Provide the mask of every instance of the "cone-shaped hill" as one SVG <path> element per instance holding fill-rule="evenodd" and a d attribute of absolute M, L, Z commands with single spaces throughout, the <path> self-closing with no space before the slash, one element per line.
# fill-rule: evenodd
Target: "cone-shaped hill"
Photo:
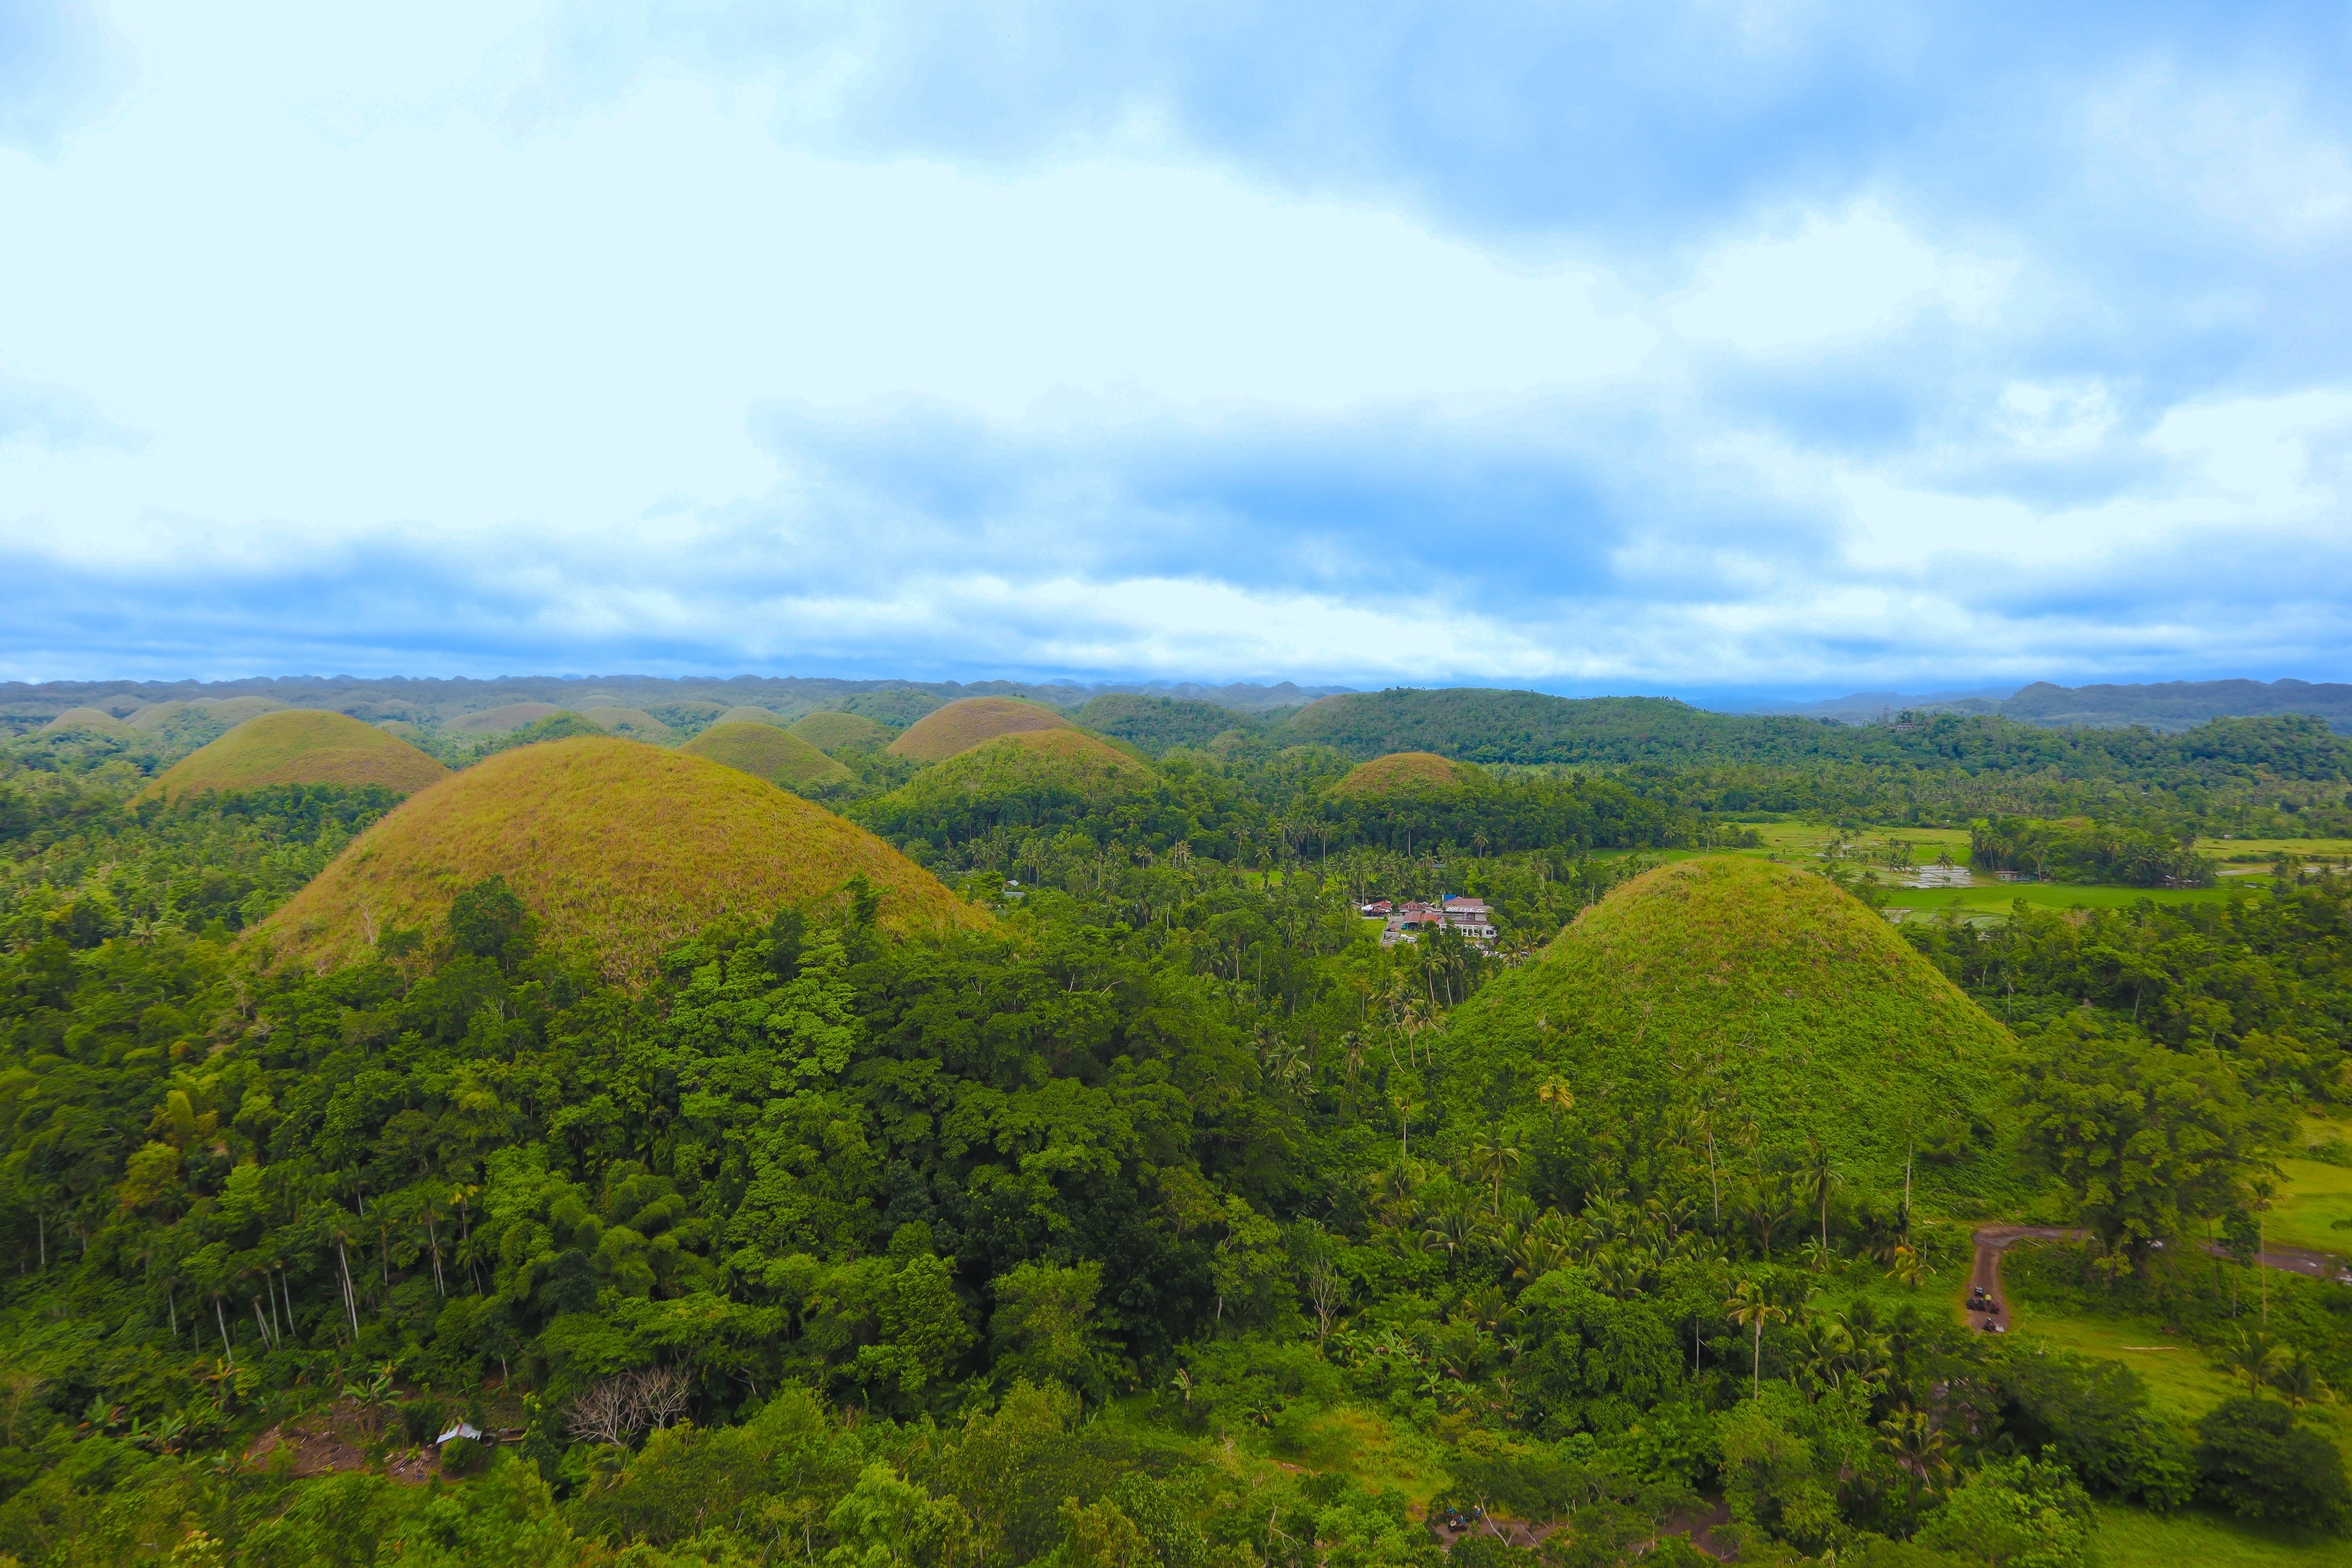
<path fill-rule="evenodd" d="M 1367 797 L 1427 794 L 1477 786 L 1492 782 L 1484 770 L 1426 752 L 1393 752 L 1360 764 L 1331 787 L 1333 795 Z"/>
<path fill-rule="evenodd" d="M 59 713 L 41 728 L 44 733 L 59 734 L 74 731 L 108 736 L 119 740 L 134 739 L 137 733 L 131 727 L 101 710 L 87 707 L 75 707 Z"/>
<path fill-rule="evenodd" d="M 805 714 L 789 726 L 791 731 L 828 754 L 843 747 L 854 745 L 878 748 L 887 747 L 896 732 L 879 721 L 861 714 L 828 710 Z"/>
<path fill-rule="evenodd" d="M 583 715 L 606 731 L 654 744 L 672 744 L 678 739 L 677 731 L 640 709 L 616 706 L 598 706 L 586 709 Z"/>
<path fill-rule="evenodd" d="M 1152 787 L 1159 776 L 1150 766 L 1099 739 L 1072 727 L 1018 731 L 996 737 L 923 771 L 904 786 L 862 808 L 861 818 L 897 835 L 960 839 L 1003 823 L 1035 826 L 1066 818 L 1115 796 Z"/>
<path fill-rule="evenodd" d="M 783 719 L 774 710 L 758 706 L 740 705 L 724 710 L 710 721 L 714 724 L 743 722 L 761 723 L 781 726 L 784 724 Z"/>
<path fill-rule="evenodd" d="M 1438 1058 L 1446 1075 L 1452 1123 L 1462 1137 L 1497 1120 L 1539 1120 L 1538 1084 L 1558 1073 L 1577 1098 L 1569 1118 L 1590 1131 L 1657 1146 L 1693 1139 L 1689 1113 L 1711 1095 L 1718 1161 L 1746 1160 L 1736 1130 L 1752 1116 L 1767 1152 L 1800 1151 L 1808 1133 L 1823 1141 L 1851 1191 L 1898 1191 L 1909 1139 L 1922 1152 L 1916 1173 L 1922 1190 L 1983 1193 L 2002 1178 L 1990 1147 L 2011 1038 L 1868 909 L 1819 876 L 1759 860 L 1725 857 L 1680 861 L 1633 879 L 1586 911 L 1531 962 L 1497 978 L 1457 1011 Z"/>
<path fill-rule="evenodd" d="M 890 752 L 921 763 L 938 763 L 1006 733 L 1075 727 L 1060 711 L 1043 704 L 1010 698 L 965 698 L 937 709 L 912 724 L 887 748 Z"/>
<path fill-rule="evenodd" d="M 543 942 L 588 955 L 614 980 L 638 986 L 652 976 L 660 952 L 722 914 L 765 920 L 780 906 L 828 899 L 859 873 L 879 892 L 882 926 L 900 933 L 982 926 L 987 917 L 874 836 L 798 797 L 713 761 L 614 738 L 583 737 L 507 750 L 415 795 L 371 828 L 257 931 L 277 957 L 331 966 L 359 957 L 374 935 L 396 926 L 436 929 L 457 890 L 499 874 L 542 922 Z"/>
<path fill-rule="evenodd" d="M 462 715 L 447 721 L 446 728 L 467 734 L 499 734 L 519 729 L 564 710 L 554 704 L 538 701 L 523 701 Z"/>
<path fill-rule="evenodd" d="M 797 790 L 849 781 L 856 775 L 802 738 L 770 721 L 719 721 L 678 748 L 684 752 L 707 758 L 787 789 Z"/>
<path fill-rule="evenodd" d="M 150 784 L 139 797 L 171 799 L 205 791 L 241 791 L 282 784 L 381 785 L 405 795 L 444 778 L 448 771 L 442 763 L 397 737 L 348 715 L 330 710 L 286 708 L 255 716 L 184 758 Z"/>

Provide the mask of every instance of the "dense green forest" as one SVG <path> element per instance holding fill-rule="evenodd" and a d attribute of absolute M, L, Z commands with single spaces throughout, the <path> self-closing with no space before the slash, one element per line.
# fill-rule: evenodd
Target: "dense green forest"
<path fill-rule="evenodd" d="M 336 971 L 272 966 L 253 929 L 397 804 L 384 789 L 307 784 L 132 804 L 190 735 L 34 734 L 0 756 L 0 1553 L 29 1563 L 824 1563 L 829 1568 L 1242 1568 L 1461 1562 L 1473 1568 L 1804 1559 L 1907 1565 L 2094 1563 L 2103 1508 L 2263 1519 L 2302 1542 L 2352 1525 L 2341 1457 L 2314 1412 L 2352 1380 L 2352 1289 L 2250 1267 L 2280 1159 L 2352 1093 L 2352 881 L 2294 866 L 2225 900 L 1906 922 L 1899 934 L 2009 1046 L 1987 1121 L 1923 1121 L 1886 1170 L 1772 1133 L 1776 1108 L 1725 1098 L 1623 999 L 1607 1017 L 1531 988 L 1546 942 L 1601 899 L 1643 897 L 1651 867 L 1709 849 L 1758 854 L 1768 816 L 1976 826 L 1979 862 L 2126 885 L 2210 879 L 2184 835 L 2328 828 L 2345 818 L 2352 752 L 2315 721 L 2232 720 L 2184 732 L 2054 731 L 1952 714 L 1864 728 L 1706 715 L 1672 704 L 1587 705 L 1572 735 L 1511 704 L 1390 692 L 1264 717 L 1160 697 L 1098 697 L 1082 720 L 1153 761 L 1136 788 L 926 797 L 912 763 L 852 746 L 834 804 L 991 913 L 987 930 L 931 941 L 890 935 L 869 890 L 726 918 L 671 950 L 643 988 L 603 977 L 495 875 L 456 889 L 446 917 Z M 1979 1328 L 1957 1310 L 1972 1225 L 1997 1218 L 2082 1228 L 2089 1237 L 2012 1263 L 2021 1290 L 2059 1310 L 2160 1313 L 2190 1355 L 2240 1366 L 2241 1396 L 2185 1420 L 2112 1360 Z M 1484 782 L 1418 796 L 1334 795 L 1353 759 L 1410 745 L 1494 765 Z M 1448 893 L 1485 899 L 1498 934 L 1381 943 L 1359 905 Z M 1670 1097 L 1548 1066 L 1547 1035 L 1587 1028 L 1675 1068 Z M 1700 998 L 1725 977 L 1698 925 L 1664 961 Z M 445 753 L 455 763 L 580 731 L 561 714 Z"/>

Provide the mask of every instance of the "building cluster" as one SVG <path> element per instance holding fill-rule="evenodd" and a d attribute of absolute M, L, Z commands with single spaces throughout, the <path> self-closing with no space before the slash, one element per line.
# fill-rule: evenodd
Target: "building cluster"
<path fill-rule="evenodd" d="M 1385 921 L 1380 940 L 1381 947 L 1391 947 L 1443 930 L 1454 930 L 1480 950 L 1492 950 L 1496 934 L 1488 905 L 1481 899 L 1451 895 L 1433 903 L 1413 900 L 1397 905 L 1382 900 L 1360 906 L 1360 914 Z"/>

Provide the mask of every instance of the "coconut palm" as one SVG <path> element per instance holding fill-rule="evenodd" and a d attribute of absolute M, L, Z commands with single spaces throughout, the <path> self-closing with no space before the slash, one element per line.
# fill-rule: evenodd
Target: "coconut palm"
<path fill-rule="evenodd" d="M 1751 1397 L 1760 1397 L 1760 1338 L 1763 1326 L 1769 1321 L 1785 1321 L 1788 1312 L 1767 1289 L 1752 1279 L 1741 1279 L 1725 1302 L 1727 1318 L 1739 1326 L 1751 1328 L 1752 1340 Z"/>
<path fill-rule="evenodd" d="M 1908 1479 L 1914 1509 L 1923 1490 L 1934 1491 L 1951 1472 L 1952 1465 L 1943 1434 L 1936 1427 L 1926 1413 L 1902 1405 L 1878 1423 L 1881 1447 L 1887 1450 Z"/>
<path fill-rule="evenodd" d="M 1501 1185 L 1506 1176 L 1522 1163 L 1522 1154 L 1517 1146 L 1508 1142 L 1498 1130 L 1478 1134 L 1473 1141 L 1467 1162 L 1473 1173 L 1492 1183 L 1494 1212 L 1499 1219 L 1502 1210 Z"/>
<path fill-rule="evenodd" d="M 2332 1391 L 2321 1377 L 2315 1364 L 2308 1354 L 2290 1348 L 2283 1348 L 2268 1378 L 2271 1385 L 2297 1408 L 2311 1404 L 2332 1404 L 2334 1397 Z"/>
<path fill-rule="evenodd" d="M 1808 1136 L 1806 1159 L 1799 1173 L 1799 1186 L 1804 1196 L 1818 1208 L 1820 1219 L 1820 1245 L 1825 1252 L 1829 1249 L 1827 1213 L 1832 1194 L 1843 1181 L 1835 1170 L 1826 1148 L 1816 1136 Z"/>
<path fill-rule="evenodd" d="M 1549 1112 L 1556 1134 L 1562 1116 L 1574 1108 L 1576 1100 L 1570 1080 L 1563 1075 L 1554 1071 L 1538 1086 L 1536 1093 L 1538 1102 Z"/>
<path fill-rule="evenodd" d="M 2259 1394 L 2261 1388 L 2293 1353 L 2263 1329 L 2241 1330 L 2223 1350 L 2220 1362 L 2223 1369 L 2248 1378 L 2250 1395 Z"/>

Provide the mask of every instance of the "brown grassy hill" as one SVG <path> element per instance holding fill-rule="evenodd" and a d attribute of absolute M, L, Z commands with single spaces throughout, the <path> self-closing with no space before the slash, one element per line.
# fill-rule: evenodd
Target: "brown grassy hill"
<path fill-rule="evenodd" d="M 724 913 L 764 920 L 781 905 L 826 900 L 859 873 L 881 892 L 880 922 L 896 932 L 938 931 L 984 925 L 987 918 L 879 839 L 814 805 L 714 761 L 614 738 L 583 737 L 504 751 L 413 797 L 365 833 L 256 933 L 278 957 L 329 966 L 359 957 L 375 935 L 396 925 L 436 929 L 457 890 L 499 873 L 541 920 L 544 941 L 590 956 L 610 977 L 633 985 L 645 984 L 663 950 Z"/>
<path fill-rule="evenodd" d="M 507 732 L 564 710 L 551 703 L 530 701 L 509 704 L 486 710 L 464 715 L 448 721 L 446 728 L 464 733 L 488 734 Z"/>
<path fill-rule="evenodd" d="M 679 748 L 682 752 L 709 759 L 790 790 L 801 791 L 816 786 L 847 782 L 856 775 L 804 740 L 772 722 L 723 721 L 716 723 Z"/>
<path fill-rule="evenodd" d="M 1768 1150 L 1792 1152 L 1814 1135 L 1836 1155 L 1851 1195 L 1899 1189 L 1907 1146 L 1926 1151 L 1915 1170 L 1921 1187 L 1983 1193 L 2005 1179 L 1993 1145 L 2014 1047 L 2008 1032 L 1908 945 L 1880 916 L 1818 875 L 1752 858 L 1713 856 L 1677 862 L 1636 878 L 1586 910 L 1534 959 L 1498 976 L 1455 1012 L 1438 1056 L 1454 1079 L 1449 1097 L 1483 1127 L 1500 1105 L 1535 1113 L 1537 1085 L 1558 1072 L 1578 1098 L 1576 1118 L 1620 1135 L 1688 1140 L 1688 1113 L 1703 1093 L 1714 1097 L 1717 1127 L 1730 1130 L 1753 1116 Z"/>
<path fill-rule="evenodd" d="M 753 706 L 738 706 L 723 711 L 712 721 L 712 724 L 748 722 L 782 726 L 784 721 L 781 715 L 767 708 Z"/>
<path fill-rule="evenodd" d="M 639 709 L 616 706 L 597 706 L 583 710 L 583 716 L 609 732 L 654 744 L 675 744 L 677 733 L 667 725 Z"/>
<path fill-rule="evenodd" d="M 828 754 L 844 746 L 857 745 L 879 748 L 887 746 L 896 732 L 877 721 L 864 715 L 837 711 L 822 711 L 806 714 L 789 726 L 791 731 Z"/>
<path fill-rule="evenodd" d="M 912 724 L 887 748 L 890 752 L 923 763 L 938 763 L 1002 734 L 1074 726 L 1058 710 L 1042 704 L 1010 698 L 984 697 L 963 699 L 940 708 Z"/>
<path fill-rule="evenodd" d="M 86 707 L 76 707 L 59 713 L 42 728 L 41 733 L 78 731 L 105 735 L 121 740 L 136 739 L 136 731 L 122 721 L 100 710 Z"/>
<path fill-rule="evenodd" d="M 1428 752 L 1394 752 L 1358 765 L 1332 787 L 1334 795 L 1367 796 L 1423 793 L 1475 786 L 1490 781 L 1486 773 L 1474 765 L 1456 762 Z"/>
<path fill-rule="evenodd" d="M 148 785 L 139 798 L 171 798 L 210 790 L 244 790 L 290 784 L 378 784 L 407 795 L 447 776 L 443 764 L 392 734 L 345 714 L 324 710 L 280 709 L 249 720 L 184 758 Z"/>

